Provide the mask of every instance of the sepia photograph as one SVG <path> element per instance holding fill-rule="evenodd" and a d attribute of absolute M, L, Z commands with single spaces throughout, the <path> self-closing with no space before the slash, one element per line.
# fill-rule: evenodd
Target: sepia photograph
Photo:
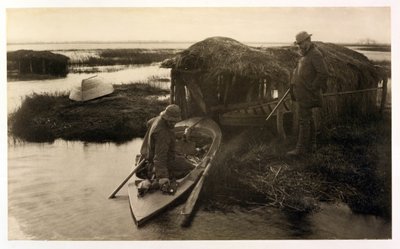
<path fill-rule="evenodd" d="M 215 242 L 251 242 L 285 241 L 326 242 L 360 241 L 371 246 L 382 242 L 394 249 L 397 215 L 394 204 L 398 199 L 394 154 L 392 124 L 392 82 L 398 75 L 394 69 L 397 47 L 392 47 L 397 7 L 392 0 L 380 4 L 300 5 L 290 1 L 285 5 L 252 4 L 152 5 L 143 3 L 126 5 L 96 4 L 77 6 L 64 3 L 44 5 L 11 2 L 4 6 L 4 92 L 4 180 L 5 236 L 8 243 L 17 247 L 19 242 L 47 242 L 34 247 L 51 246 L 53 242 L 101 241 L 150 242 L 154 243 L 124 245 L 152 247 L 167 242 L 193 242 L 188 246 L 223 247 Z"/>

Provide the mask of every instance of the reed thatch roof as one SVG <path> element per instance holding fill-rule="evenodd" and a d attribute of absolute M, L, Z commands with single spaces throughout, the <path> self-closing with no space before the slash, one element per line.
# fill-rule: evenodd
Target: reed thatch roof
<path fill-rule="evenodd" d="M 224 37 L 211 37 L 194 44 L 180 53 L 172 59 L 167 60 L 162 63 L 162 67 L 170 68 L 184 72 L 199 71 L 207 76 L 214 76 L 226 74 L 233 74 L 244 77 L 254 79 L 267 78 L 276 83 L 282 83 L 286 85 L 288 82 L 290 73 L 295 67 L 300 56 L 295 47 L 256 48 L 248 46 L 230 38 Z M 367 88 L 377 82 L 378 77 L 378 73 L 367 57 L 357 52 L 342 46 L 330 43 L 314 42 L 323 54 L 327 64 L 330 79 L 328 84 L 338 85 L 341 90 L 348 89 L 347 85 L 352 89 L 358 89 Z"/>
<path fill-rule="evenodd" d="M 43 51 L 23 50 L 18 50 L 16 51 L 8 52 L 7 55 L 7 59 L 10 60 L 20 60 L 33 58 L 38 59 L 45 59 L 53 61 L 64 62 L 68 61 L 69 59 L 68 57 L 60 54 L 56 54 L 49 51 Z"/>
<path fill-rule="evenodd" d="M 212 76 L 227 74 L 233 74 L 253 78 L 259 78 L 270 77 L 277 81 L 282 82 L 287 78 L 288 73 L 286 69 L 275 59 L 274 54 L 266 53 L 258 49 L 250 47 L 230 38 L 224 37 L 213 37 L 194 44 L 187 49 L 183 51 L 171 60 L 165 61 L 161 66 L 182 71 L 188 71 L 199 70 L 203 73 Z"/>

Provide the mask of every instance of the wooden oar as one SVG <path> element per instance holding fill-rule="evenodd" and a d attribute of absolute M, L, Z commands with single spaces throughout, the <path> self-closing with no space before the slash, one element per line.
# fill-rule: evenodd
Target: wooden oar
<path fill-rule="evenodd" d="M 181 214 L 183 217 L 181 224 L 182 226 L 186 226 L 190 224 L 190 222 L 194 208 L 200 193 L 201 192 L 204 181 L 208 174 L 208 172 L 211 166 L 211 163 L 208 163 L 210 160 L 210 158 L 208 158 L 207 162 L 208 164 L 199 179 L 191 194 L 188 198 L 181 212 Z"/>
<path fill-rule="evenodd" d="M 108 198 L 110 199 L 115 198 L 115 196 L 118 192 L 126 183 L 140 168 L 145 162 L 145 161 L 143 158 L 139 163 L 131 172 L 126 178 L 112 193 Z"/>

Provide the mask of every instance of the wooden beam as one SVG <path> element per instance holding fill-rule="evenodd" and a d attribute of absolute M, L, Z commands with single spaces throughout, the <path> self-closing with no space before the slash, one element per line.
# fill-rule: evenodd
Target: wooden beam
<path fill-rule="evenodd" d="M 262 101 L 259 100 L 250 102 L 233 104 L 225 105 L 219 105 L 211 107 L 210 109 L 215 112 L 220 111 L 231 111 L 235 110 L 240 109 L 251 107 L 256 107 L 263 106 L 263 105 L 276 103 L 279 101 L 277 100 L 273 101 L 261 100 Z"/>
<path fill-rule="evenodd" d="M 372 88 L 359 90 L 349 91 L 340 92 L 332 93 L 327 93 L 323 94 L 324 97 L 328 97 L 332 96 L 343 95 L 352 94 L 361 93 L 365 92 L 376 91 L 380 89 L 382 89 L 382 87 L 377 87 L 379 88 Z"/>

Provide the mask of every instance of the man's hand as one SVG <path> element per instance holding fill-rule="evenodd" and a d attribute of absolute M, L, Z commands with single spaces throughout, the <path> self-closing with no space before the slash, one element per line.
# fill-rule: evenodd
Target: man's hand
<path fill-rule="evenodd" d="M 189 127 L 185 129 L 184 132 L 183 137 L 186 142 L 189 138 L 192 130 L 190 127 Z"/>

